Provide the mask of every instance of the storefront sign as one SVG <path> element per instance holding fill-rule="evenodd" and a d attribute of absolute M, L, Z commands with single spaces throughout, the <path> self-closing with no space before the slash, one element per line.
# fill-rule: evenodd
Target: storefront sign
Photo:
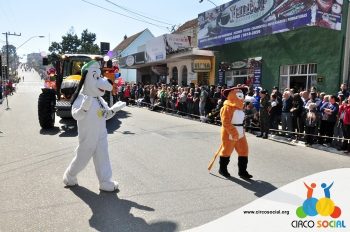
<path fill-rule="evenodd" d="M 245 67 L 246 67 L 247 63 L 243 61 L 237 61 L 232 63 L 232 68 L 235 69 L 239 69 Z"/>
<path fill-rule="evenodd" d="M 119 67 L 121 68 L 130 67 L 134 65 L 144 64 L 145 62 L 145 54 L 144 52 L 140 52 L 138 53 L 132 54 L 126 57 L 122 57 L 119 61 Z"/>
<path fill-rule="evenodd" d="M 210 60 L 194 60 L 193 63 L 193 71 L 196 72 L 209 72 L 211 69 L 211 64 Z"/>
<path fill-rule="evenodd" d="M 198 23 L 199 27 L 198 38 L 198 48 L 205 48 L 240 41 L 252 39 L 261 36 L 293 30 L 305 26 L 318 26 L 336 30 L 341 30 L 342 1 L 324 0 L 286 0 L 282 1 L 276 0 L 232 0 L 232 1 L 205 12 L 198 15 Z"/>

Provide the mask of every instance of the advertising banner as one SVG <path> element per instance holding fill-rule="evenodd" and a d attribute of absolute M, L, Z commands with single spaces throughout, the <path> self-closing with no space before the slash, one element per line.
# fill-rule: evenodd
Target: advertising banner
<path fill-rule="evenodd" d="M 178 34 L 165 34 L 164 37 L 166 45 L 166 54 L 170 54 L 177 51 L 185 49 L 190 47 L 190 42 L 189 37 L 184 35 Z"/>
<path fill-rule="evenodd" d="M 234 0 L 198 15 L 198 23 L 199 27 L 198 38 L 198 48 L 205 48 L 240 41 L 252 39 L 261 36 L 293 30 L 305 26 L 319 26 L 341 31 L 342 0 Z"/>
<path fill-rule="evenodd" d="M 147 63 L 161 61 L 166 59 L 166 53 L 164 37 L 163 35 L 152 39 L 146 42 L 146 61 Z"/>

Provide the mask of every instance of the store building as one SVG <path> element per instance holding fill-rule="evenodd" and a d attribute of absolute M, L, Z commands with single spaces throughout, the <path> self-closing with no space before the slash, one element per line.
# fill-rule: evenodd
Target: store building
<path fill-rule="evenodd" d="M 349 35 L 346 34 L 347 28 L 349 2 L 340 0 L 324 1 L 314 0 L 264 1 L 248 2 L 244 0 L 235 0 L 198 15 L 199 24 L 198 41 L 199 48 L 216 51 L 216 83 L 229 85 L 246 84 L 253 86 L 262 86 L 270 90 L 273 86 L 279 86 L 280 89 L 293 88 L 297 90 L 309 90 L 313 85 L 320 91 L 324 91 L 331 94 L 338 91 L 340 83 L 349 82 Z"/>
<path fill-rule="evenodd" d="M 130 54 L 121 58 L 119 64 L 120 67 L 127 69 L 135 69 L 137 73 L 137 82 L 141 82 L 147 84 L 162 83 L 185 86 L 189 85 L 191 83 L 209 85 L 215 83 L 215 63 L 214 52 L 207 50 L 201 50 L 197 48 L 197 36 L 198 22 L 196 18 L 187 22 L 181 26 L 173 34 L 166 34 L 152 39 L 148 41 L 143 45 L 138 47 L 138 53 Z"/>
<path fill-rule="evenodd" d="M 134 54 L 138 52 L 138 48 L 149 40 L 154 38 L 154 36 L 150 31 L 149 29 L 146 29 L 129 37 L 128 38 L 125 34 L 123 41 L 118 44 L 113 50 L 113 52 L 115 55 L 114 59 L 118 61 L 121 57 L 125 57 L 131 54 Z M 124 80 L 128 82 L 136 82 L 137 77 L 137 73 L 136 70 L 122 68 L 121 70 L 120 68 L 121 75 Z"/>

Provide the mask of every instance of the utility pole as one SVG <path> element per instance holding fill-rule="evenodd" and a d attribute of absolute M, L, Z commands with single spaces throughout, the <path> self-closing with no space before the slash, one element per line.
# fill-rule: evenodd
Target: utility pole
<path fill-rule="evenodd" d="M 5 35 L 6 35 L 6 79 L 9 80 L 9 52 L 8 37 L 9 35 L 16 36 L 21 36 L 21 33 L 19 34 L 7 32 L 5 33 L 1 33 Z M 10 109 L 8 103 L 8 98 L 6 93 L 7 106 L 6 110 L 9 110 Z"/>

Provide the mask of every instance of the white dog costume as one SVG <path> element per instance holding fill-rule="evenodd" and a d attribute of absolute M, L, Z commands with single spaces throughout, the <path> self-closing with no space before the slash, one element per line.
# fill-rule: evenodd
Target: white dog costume
<path fill-rule="evenodd" d="M 116 112 L 126 106 L 125 102 L 117 102 L 110 109 L 102 97 L 105 91 L 112 91 L 112 85 L 106 78 L 102 77 L 99 63 L 96 61 L 91 61 L 82 67 L 82 77 L 77 91 L 80 91 L 78 96 L 73 98 L 72 107 L 72 115 L 75 120 L 77 120 L 79 144 L 76 150 L 76 155 L 68 167 L 64 174 L 63 179 L 64 184 L 68 186 L 78 185 L 77 178 L 78 173 L 84 169 L 92 156 L 101 191 L 114 191 L 118 189 L 118 183 L 112 179 L 112 170 L 109 158 L 107 135 L 106 121 L 114 116 Z"/>

